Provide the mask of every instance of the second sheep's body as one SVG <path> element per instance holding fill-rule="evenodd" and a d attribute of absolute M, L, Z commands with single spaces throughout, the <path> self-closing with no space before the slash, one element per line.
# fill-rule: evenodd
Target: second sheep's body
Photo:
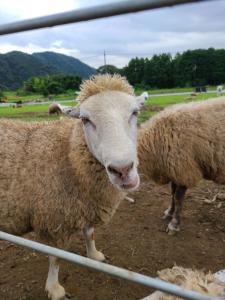
<path fill-rule="evenodd" d="M 207 179 L 219 184 L 225 184 L 225 97 L 179 105 L 175 105 L 158 114 L 143 124 L 139 133 L 139 142 L 138 151 L 140 166 L 140 171 L 146 179 L 150 179 L 159 184 L 164 184 L 171 183 L 172 187 L 172 199 L 171 206 L 165 211 L 165 217 L 173 218 L 168 226 L 168 230 L 171 234 L 179 230 L 180 216 L 181 209 L 184 196 L 187 189 L 196 186 L 201 179 Z"/>

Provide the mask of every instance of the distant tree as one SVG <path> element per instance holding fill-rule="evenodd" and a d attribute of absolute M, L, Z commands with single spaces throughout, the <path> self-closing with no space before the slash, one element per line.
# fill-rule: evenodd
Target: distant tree
<path fill-rule="evenodd" d="M 105 73 L 112 74 L 120 74 L 120 69 L 119 69 L 113 65 L 102 65 L 104 66 L 100 66 L 97 70 L 97 73 L 100 74 L 107 74 Z"/>
<path fill-rule="evenodd" d="M 79 89 L 79 87 L 81 83 L 82 82 L 81 77 L 72 75 L 55 75 L 57 76 L 53 76 L 53 77 L 56 81 L 61 82 L 62 86 L 64 90 L 73 89 Z"/>
<path fill-rule="evenodd" d="M 4 99 L 5 97 L 5 96 L 2 90 L 0 90 L 0 100 Z"/>
<path fill-rule="evenodd" d="M 133 85 L 139 84 L 139 83 L 143 82 L 145 65 L 147 60 L 148 59 L 141 58 L 137 58 L 137 57 L 135 58 L 130 60 L 130 61 L 128 64 L 128 66 L 124 67 L 122 71 L 122 74 L 126 76 L 129 82 Z"/>
<path fill-rule="evenodd" d="M 160 55 L 154 55 L 151 59 L 146 61 L 142 79 L 145 83 L 147 85 L 158 88 L 168 88 L 173 87 L 174 83 L 173 76 L 173 63 L 172 58 L 170 54 L 162 54 Z"/>
<path fill-rule="evenodd" d="M 174 77 L 176 86 L 181 86 L 190 85 L 188 86 L 204 85 L 208 84 L 213 85 L 219 84 L 225 82 L 225 49 L 220 49 L 216 50 L 212 48 L 207 49 L 202 49 L 190 50 L 186 51 L 181 54 L 177 54 L 174 59 Z"/>
<path fill-rule="evenodd" d="M 81 84 L 81 79 L 79 76 L 67 75 L 63 75 L 59 74 L 61 75 L 42 76 L 38 77 L 33 77 L 26 81 L 23 86 L 23 90 L 27 92 L 40 93 L 44 95 L 45 96 L 47 96 L 51 94 L 59 94 L 64 92 L 70 89 L 76 90 L 78 89 L 80 84 Z"/>
<path fill-rule="evenodd" d="M 214 85 L 225 83 L 225 49 L 218 49 L 210 48 L 208 49 L 204 49 L 188 50 L 182 53 L 177 53 L 174 58 L 169 53 L 164 53 L 159 55 L 155 55 L 151 58 L 137 58 L 131 59 L 127 66 L 121 69 L 120 73 L 126 76 L 131 84 L 137 87 L 143 87 L 164 88 L 203 85 L 209 84 Z"/>

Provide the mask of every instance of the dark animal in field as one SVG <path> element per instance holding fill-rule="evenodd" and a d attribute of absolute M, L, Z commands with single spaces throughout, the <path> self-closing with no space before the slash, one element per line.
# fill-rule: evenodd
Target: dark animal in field
<path fill-rule="evenodd" d="M 23 106 L 23 102 L 20 100 L 15 102 L 16 103 L 15 107 L 18 108 Z"/>

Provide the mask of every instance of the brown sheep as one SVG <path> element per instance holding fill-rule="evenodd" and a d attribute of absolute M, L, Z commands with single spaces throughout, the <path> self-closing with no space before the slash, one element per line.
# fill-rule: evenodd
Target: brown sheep
<path fill-rule="evenodd" d="M 57 114 L 58 115 L 62 113 L 60 106 L 59 107 L 58 103 L 53 103 L 49 105 L 48 109 L 48 113 L 49 115 L 53 114 Z"/>
<path fill-rule="evenodd" d="M 33 230 L 36 232 L 38 239 L 46 243 L 62 248 L 69 248 L 74 235 L 79 230 L 84 230 L 88 257 L 103 261 L 104 255 L 96 250 L 93 232 L 93 226 L 109 222 L 127 191 L 138 188 L 139 178 L 137 171 L 136 133 L 138 104 L 131 87 L 124 78 L 117 75 L 98 75 L 87 81 L 82 86 L 80 96 L 81 104 L 72 111 L 71 116 L 80 118 L 78 120 L 66 119 L 59 121 L 39 123 L 27 123 L 5 119 L 0 121 L 0 159 L 1 163 L 0 176 L 0 229 L 13 234 L 21 235 Z M 65 291 L 58 281 L 59 268 L 55 257 L 50 257 L 50 266 L 45 289 L 52 300 L 59 300 L 66 296 Z"/>
<path fill-rule="evenodd" d="M 200 180 L 204 178 L 220 184 L 225 184 L 225 98 L 222 97 L 217 100 L 213 99 L 205 101 L 172 106 L 153 117 L 142 125 L 139 133 L 138 144 L 138 152 L 140 167 L 140 171 L 145 177 L 154 181 L 159 184 L 164 184 L 171 183 L 172 187 L 172 200 L 171 205 L 165 212 L 165 217 L 172 218 L 167 230 L 171 234 L 179 230 L 180 216 L 184 196 L 187 189 L 196 186 Z"/>

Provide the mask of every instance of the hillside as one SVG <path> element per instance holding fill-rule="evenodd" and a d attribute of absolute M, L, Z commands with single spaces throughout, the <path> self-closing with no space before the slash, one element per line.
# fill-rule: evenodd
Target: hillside
<path fill-rule="evenodd" d="M 31 77 L 35 76 L 48 75 L 62 73 L 66 74 L 77 75 L 83 78 L 87 78 L 91 75 L 95 73 L 95 69 L 85 64 L 79 60 L 75 58 L 53 52 L 32 53 L 32 55 L 17 51 L 13 51 L 5 54 L 0 54 L 0 88 L 7 89 L 15 89 L 20 87 L 24 81 Z"/>

